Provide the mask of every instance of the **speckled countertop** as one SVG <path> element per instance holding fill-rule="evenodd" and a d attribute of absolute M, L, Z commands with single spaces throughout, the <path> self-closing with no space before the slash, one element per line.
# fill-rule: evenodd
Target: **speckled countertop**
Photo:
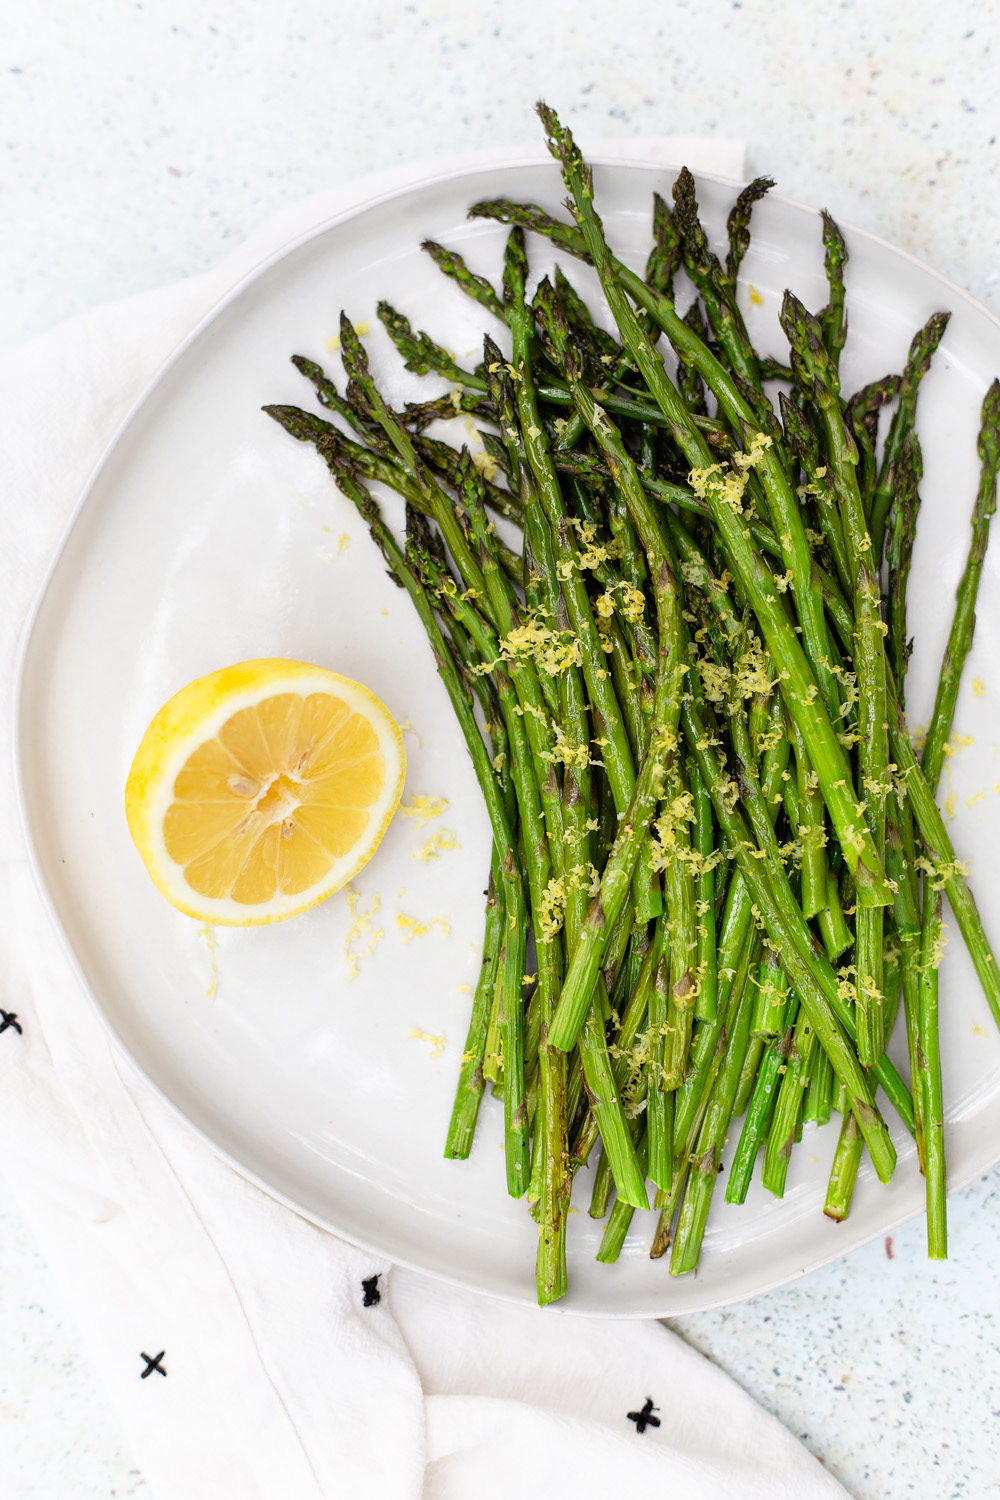
<path fill-rule="evenodd" d="M 998 68 L 995 1 L 844 0 L 821 7 L 784 0 L 619 0 L 609 24 L 607 7 L 554 0 L 343 4 L 343 0 L 154 0 L 77 5 L 71 0 L 37 0 L 32 8 L 7 8 L 0 45 L 0 348 L 7 348 L 81 309 L 203 269 L 284 203 L 361 172 L 442 150 L 538 140 L 530 104 L 543 93 L 586 139 L 685 131 L 746 139 L 751 171 L 770 171 L 782 190 L 877 232 L 928 262 L 1000 312 Z M 1000 1351 L 995 1317 L 1000 1276 L 1000 1169 L 952 1200 L 950 1261 L 930 1266 L 918 1222 L 779 1292 L 673 1324 L 796 1431 L 858 1500 L 981 1500 L 1000 1495 Z M 13 1500 L 94 1500 L 148 1493 L 95 1381 L 75 1326 L 10 1200 L 0 1198 L 0 1491 Z"/>

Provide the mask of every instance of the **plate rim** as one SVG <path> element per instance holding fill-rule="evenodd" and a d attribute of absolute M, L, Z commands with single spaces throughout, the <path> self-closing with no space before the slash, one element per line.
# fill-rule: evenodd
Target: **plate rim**
<path fill-rule="evenodd" d="M 378 207 L 418 191 L 507 170 L 544 166 L 558 170 L 551 157 L 541 151 L 425 173 L 323 216 L 283 240 L 235 276 L 163 358 L 128 406 L 91 466 L 63 526 L 21 628 L 13 675 L 13 711 L 10 728 L 17 816 L 35 889 L 75 978 L 117 1052 L 179 1119 L 245 1180 L 310 1223 L 381 1258 L 439 1281 L 520 1306 L 535 1305 L 532 1295 L 491 1287 L 390 1251 L 363 1236 L 347 1235 L 327 1218 L 301 1204 L 246 1165 L 186 1113 L 128 1048 L 84 973 L 45 879 L 26 804 L 23 765 L 26 671 L 34 635 L 55 574 L 75 528 L 102 473 L 129 427 L 186 353 L 240 295 L 284 259 L 317 238 Z M 561 1315 L 616 1319 L 666 1319 L 732 1306 L 788 1285 L 922 1216 L 922 1205 L 886 1221 L 844 1250 L 834 1246 L 791 1273 L 783 1272 L 748 1291 L 708 1295 L 693 1306 L 639 1311 L 574 1305 L 571 1295 L 550 1306 Z M 1000 333 L 1000 318 L 957 282 L 885 238 L 842 218 L 836 221 L 846 236 L 856 236 L 919 269 Z M 594 168 L 625 168 L 652 176 L 676 169 L 678 162 L 659 163 L 601 152 L 586 155 Z M 948 1176 L 948 1197 L 959 1192 L 1000 1162 L 1000 1138 L 991 1161 Z M 770 191 L 767 200 L 819 219 L 820 211 L 787 194 Z M 745 184 L 728 175 L 696 170 L 695 182 L 707 181 L 737 191 Z M 267 230 L 267 220 L 253 234 Z"/>

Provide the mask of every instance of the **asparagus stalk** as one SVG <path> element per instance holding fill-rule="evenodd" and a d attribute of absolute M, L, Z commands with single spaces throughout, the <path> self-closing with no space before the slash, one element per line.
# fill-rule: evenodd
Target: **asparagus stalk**
<path fill-rule="evenodd" d="M 956 594 L 956 609 L 943 661 L 935 703 L 922 757 L 922 766 L 929 788 L 936 790 L 943 766 L 946 745 L 951 731 L 962 672 L 975 630 L 975 608 L 985 557 L 990 521 L 996 509 L 997 474 L 1000 469 L 1000 381 L 994 380 L 984 398 L 978 448 L 981 464 L 981 475 L 971 523 L 972 537 L 965 569 Z"/>
<path fill-rule="evenodd" d="M 792 347 L 792 367 L 802 384 L 811 391 L 820 411 L 828 454 L 836 483 L 853 593 L 855 620 L 854 658 L 858 692 L 859 770 L 864 802 L 858 802 L 858 814 L 864 813 L 877 855 L 881 858 L 884 849 L 885 801 L 889 780 L 883 628 L 878 573 L 857 478 L 857 448 L 843 422 L 835 364 L 822 341 L 822 329 L 792 293 L 785 292 L 781 322 Z M 885 1044 L 883 977 L 883 919 L 878 908 L 860 902 L 856 922 L 858 1058 L 870 1067 L 881 1054 Z"/>
<path fill-rule="evenodd" d="M 942 900 L 940 892 L 925 890 L 920 962 L 919 1039 L 920 1044 L 918 1085 L 922 1091 L 925 1129 L 928 1257 L 941 1260 L 947 1257 L 946 1202 L 946 1172 L 943 1124 L 943 1102 L 938 1020 L 938 967 L 941 955 L 941 918 Z"/>
<path fill-rule="evenodd" d="M 904 443 L 893 476 L 895 498 L 889 516 L 889 529 L 887 543 L 887 563 L 888 581 L 886 610 L 888 629 L 886 646 L 902 705 L 906 670 L 910 652 L 906 610 L 907 588 L 920 499 L 918 489 L 922 473 L 922 458 L 919 442 L 915 433 L 910 433 Z"/>
<path fill-rule="evenodd" d="M 745 1202 L 757 1156 L 767 1136 L 771 1115 L 792 1046 L 797 1000 L 786 996 L 782 1014 L 771 1022 L 777 1029 L 769 1038 L 749 1103 L 727 1183 L 726 1201 L 732 1203 Z"/>
<path fill-rule="evenodd" d="M 753 206 L 774 187 L 774 180 L 769 177 L 762 176 L 755 179 L 741 190 L 727 220 L 727 232 L 729 247 L 726 263 L 726 273 L 731 284 L 735 285 L 742 261 L 749 247 L 750 239 L 749 228 Z M 670 289 L 662 286 L 665 291 Z"/>
<path fill-rule="evenodd" d="M 922 329 L 914 336 L 899 390 L 899 403 L 887 436 L 877 485 L 871 504 L 870 528 L 874 554 L 879 560 L 882 556 L 886 521 L 893 499 L 893 471 L 900 458 L 905 442 L 914 425 L 918 392 L 951 317 L 949 313 L 938 312 L 932 315 Z"/>
<path fill-rule="evenodd" d="M 906 723 L 894 702 L 890 724 L 890 741 L 893 757 L 905 779 L 906 793 L 916 822 L 935 870 L 935 880 L 946 893 L 996 1023 L 1000 1028 L 1000 974 L 975 901 L 933 796 L 911 745 Z"/>
<path fill-rule="evenodd" d="M 697 957 L 698 984 L 695 1015 L 701 1020 L 713 1020 L 717 1014 L 718 994 L 718 956 L 714 915 L 716 898 L 716 872 L 714 825 L 711 800 L 695 761 L 688 760 L 687 782 L 692 794 L 694 809 L 694 847 L 698 857 L 698 872 L 696 877 Z"/>
<path fill-rule="evenodd" d="M 694 1269 L 698 1260 L 710 1206 L 721 1164 L 720 1159 L 733 1109 L 733 1104 L 748 1043 L 752 998 L 748 989 L 740 999 L 725 1058 L 717 1076 L 691 1165 L 685 1190 L 670 1265 L 671 1275 L 678 1275 Z"/>
<path fill-rule="evenodd" d="M 849 1112 L 844 1114 L 831 1168 L 824 1210 L 825 1215 L 837 1223 L 846 1219 L 863 1151 L 863 1143 L 855 1116 Z"/>
<path fill-rule="evenodd" d="M 807 1014 L 800 1008 L 779 1088 L 765 1146 L 762 1173 L 762 1184 L 777 1197 L 783 1197 L 789 1163 L 803 1107 L 811 1059 L 816 1045 L 816 1036 L 809 1024 Z"/>
<path fill-rule="evenodd" d="M 467 1158 L 470 1152 L 485 1081 L 483 1066 L 490 1015 L 500 964 L 502 934 L 505 923 L 505 912 L 498 886 L 500 880 L 499 861 L 494 851 L 486 911 L 482 965 L 474 996 L 467 1037 L 460 1064 L 459 1078 L 444 1153 L 447 1158 Z"/>
<path fill-rule="evenodd" d="M 824 264 L 829 287 L 829 301 L 819 316 L 825 346 L 835 368 L 839 366 L 839 357 L 846 341 L 847 327 L 845 299 L 844 269 L 849 257 L 842 233 L 836 223 L 827 211 L 823 210 L 821 214 L 823 230 L 822 237 L 825 251 Z"/>

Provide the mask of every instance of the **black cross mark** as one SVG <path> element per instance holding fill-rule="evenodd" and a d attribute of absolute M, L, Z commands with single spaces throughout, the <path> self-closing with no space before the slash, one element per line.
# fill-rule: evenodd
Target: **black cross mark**
<path fill-rule="evenodd" d="M 660 1427 L 660 1419 L 651 1413 L 659 1409 L 653 1405 L 651 1397 L 647 1397 L 643 1407 L 641 1411 L 627 1413 L 627 1419 L 636 1423 L 636 1431 L 640 1434 L 644 1433 L 647 1426 Z"/>
<path fill-rule="evenodd" d="M 361 1284 L 364 1294 L 363 1306 L 367 1308 L 379 1304 L 381 1295 L 377 1284 L 380 1278 L 378 1273 L 371 1277 L 363 1280 Z"/>
<path fill-rule="evenodd" d="M 23 1035 L 23 1030 L 18 1020 L 16 1013 L 8 1013 L 0 1008 L 0 1033 L 11 1027 L 15 1031 L 20 1035 Z"/>
<path fill-rule="evenodd" d="M 165 1356 L 165 1350 L 154 1357 L 148 1356 L 145 1352 L 141 1352 L 141 1358 L 145 1361 L 147 1366 L 141 1374 L 140 1378 L 145 1379 L 155 1371 L 165 1377 L 167 1373 L 160 1363 Z"/>

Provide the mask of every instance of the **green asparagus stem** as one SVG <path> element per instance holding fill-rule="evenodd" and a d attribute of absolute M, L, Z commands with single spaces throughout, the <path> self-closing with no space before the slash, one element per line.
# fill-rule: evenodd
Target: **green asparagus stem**
<path fill-rule="evenodd" d="M 888 628 L 886 647 L 902 705 L 906 671 L 910 652 L 906 609 L 907 587 L 920 500 L 918 487 L 922 476 L 922 457 L 919 442 L 914 432 L 906 439 L 893 474 L 894 500 L 889 516 L 889 528 L 886 547 L 888 580 L 886 613 Z"/>
<path fill-rule="evenodd" d="M 669 1187 L 672 1174 L 673 1137 L 673 1099 L 666 1089 L 665 1045 L 670 1023 L 669 1001 L 672 967 L 669 952 L 662 952 L 664 944 L 660 937 L 661 955 L 656 964 L 649 999 L 649 1049 L 646 1120 L 648 1148 L 647 1175 L 659 1189 Z"/>
<path fill-rule="evenodd" d="M 748 989 L 740 1000 L 726 1054 L 714 1085 L 688 1176 L 671 1258 L 670 1271 L 672 1275 L 685 1274 L 697 1265 L 711 1201 L 719 1173 L 721 1155 L 733 1110 L 733 1104 L 748 1043 L 752 997 Z"/>
<path fill-rule="evenodd" d="M 840 899 L 836 877 L 828 869 L 827 876 L 827 907 L 817 914 L 817 921 L 828 960 L 832 963 L 854 945 L 854 936 L 846 921 Z"/>
<path fill-rule="evenodd" d="M 943 766 L 946 745 L 951 731 L 962 672 L 971 643 L 975 626 L 975 607 L 984 562 L 990 522 L 996 507 L 997 474 L 1000 469 L 1000 381 L 994 380 L 984 398 L 978 445 L 981 467 L 980 481 L 972 518 L 972 538 L 965 569 L 956 594 L 956 609 L 943 661 L 936 698 L 922 758 L 922 766 L 929 788 L 936 790 Z"/>
<path fill-rule="evenodd" d="M 902 452 L 903 446 L 914 425 L 919 386 L 929 367 L 949 321 L 951 314 L 938 312 L 932 315 L 922 329 L 914 336 L 899 390 L 899 403 L 887 436 L 877 485 L 871 504 L 870 527 L 874 556 L 880 560 L 882 556 L 886 521 L 893 499 L 892 474 Z"/>
<path fill-rule="evenodd" d="M 431 240 L 425 240 L 421 246 L 444 274 L 455 281 L 466 294 L 503 322 L 504 318 L 503 304 L 489 281 L 471 272 L 460 255 Z"/>
<path fill-rule="evenodd" d="M 594 988 L 613 924 L 626 898 L 643 839 L 657 802 L 662 794 L 665 757 L 674 748 L 656 727 L 642 766 L 632 800 L 620 825 L 619 832 L 604 869 L 599 890 L 590 908 L 569 966 L 550 1032 L 552 1044 L 567 1052 L 575 1045 L 592 1000 Z"/>
<path fill-rule="evenodd" d="M 817 778 L 812 770 L 801 734 L 793 723 L 791 727 L 795 753 L 797 788 L 801 821 L 797 829 L 802 848 L 801 859 L 802 902 L 803 915 L 811 919 L 826 907 L 828 896 L 827 868 L 825 851 L 826 839 L 824 809 Z"/>
<path fill-rule="evenodd" d="M 769 1039 L 758 1073 L 727 1182 L 726 1202 L 740 1204 L 745 1202 L 757 1156 L 766 1137 L 776 1097 L 785 1071 L 794 1033 L 794 1018 L 797 1002 L 793 996 L 786 1006 L 782 1020 L 783 1030 Z"/>
<path fill-rule="evenodd" d="M 885 799 L 889 785 L 885 661 L 878 572 L 857 478 L 857 447 L 843 423 L 836 368 L 822 340 L 821 326 L 790 292 L 785 292 L 781 322 L 791 345 L 793 370 L 804 389 L 810 390 L 820 412 L 829 459 L 836 484 L 853 591 L 855 622 L 854 657 L 858 697 L 858 763 L 865 804 L 858 803 L 859 816 L 863 810 L 877 855 L 881 858 L 884 847 Z M 881 1054 L 885 1045 L 883 977 L 882 971 L 883 919 L 878 909 L 859 900 L 856 930 L 858 1056 L 869 1067 Z"/>
<path fill-rule="evenodd" d="M 839 357 L 846 341 L 847 325 L 845 306 L 844 268 L 849 258 L 845 242 L 839 228 L 827 211 L 823 210 L 822 215 L 825 269 L 830 293 L 828 304 L 819 315 L 825 345 L 835 368 L 839 365 Z"/>
<path fill-rule="evenodd" d="M 467 1158 L 470 1152 L 485 1082 L 483 1065 L 490 1014 L 500 963 L 501 938 L 505 922 L 502 888 L 498 891 L 498 883 L 501 879 L 498 857 L 494 852 L 486 911 L 482 966 L 474 997 L 467 1037 L 461 1060 L 455 1100 L 443 1154 L 448 1158 Z"/>
<path fill-rule="evenodd" d="M 938 808 L 912 748 L 905 722 L 894 703 L 890 725 L 890 740 L 893 757 L 905 779 L 906 793 L 917 825 L 936 871 L 935 880 L 946 892 L 996 1024 L 1000 1027 L 1000 973 L 974 899 Z"/>
<path fill-rule="evenodd" d="M 921 912 L 919 875 L 917 869 L 912 813 L 909 802 L 891 798 L 886 841 L 886 869 L 895 886 L 893 924 L 899 947 L 899 964 L 911 1080 L 917 1080 L 920 1072 L 919 1039 Z M 916 1141 L 921 1170 L 926 1170 L 926 1154 L 923 1089 L 914 1084 L 913 1096 Z"/>
<path fill-rule="evenodd" d="M 514 1198 L 522 1197 L 528 1189 L 530 1160 L 529 1153 L 529 1127 L 524 1074 L 524 1015 L 522 988 L 526 952 L 527 922 L 522 920 L 507 923 L 502 936 L 497 985 L 499 1000 L 499 1022 L 503 1047 L 503 1088 L 507 1192 Z"/>
<path fill-rule="evenodd" d="M 873 496 L 877 481 L 877 464 L 876 450 L 880 410 L 897 396 L 902 377 L 889 375 L 864 387 L 852 396 L 845 409 L 845 422 L 857 445 L 859 454 L 858 469 L 858 483 L 866 516 L 870 517 Z"/>
<path fill-rule="evenodd" d="M 752 386 L 758 384 L 757 361 L 736 299 L 734 281 L 712 250 L 699 218 L 693 174 L 684 167 L 673 186 L 674 220 L 682 239 L 685 267 L 703 302 L 714 334 L 722 348 L 732 371 Z M 748 240 L 748 207 L 738 205 L 734 212 L 736 223 L 731 229 L 729 262 L 733 261 L 733 238 L 737 239 L 737 255 L 744 232 Z M 600 270 L 600 259 L 595 253 L 594 246 L 588 239 L 588 246 Z"/>
<path fill-rule="evenodd" d="M 697 958 L 698 987 L 695 1014 L 699 1020 L 712 1020 L 717 1016 L 718 994 L 718 957 L 714 916 L 716 896 L 714 823 L 710 796 L 703 783 L 696 762 L 688 760 L 687 782 L 692 794 L 694 809 L 694 846 L 699 862 L 696 880 Z"/>
<path fill-rule="evenodd" d="M 781 1032 L 788 1006 L 788 984 L 779 960 L 773 949 L 765 945 L 763 957 L 758 970 L 747 1053 L 733 1105 L 733 1115 L 739 1117 L 747 1109 L 757 1076 L 762 1054 L 766 1045 Z"/>
<path fill-rule="evenodd" d="M 829 1178 L 824 1214 L 836 1222 L 841 1222 L 846 1218 L 853 1193 L 864 1145 L 855 1115 L 847 1112 L 843 1118 Z"/>
<path fill-rule="evenodd" d="M 778 1091 L 765 1146 L 762 1173 L 762 1184 L 777 1197 L 783 1197 L 788 1167 L 803 1107 L 810 1063 L 816 1044 L 816 1036 L 804 1011 L 800 1009 Z"/>
<path fill-rule="evenodd" d="M 749 226 L 753 207 L 774 185 L 774 180 L 768 177 L 757 177 L 741 191 L 728 217 L 727 228 L 729 251 L 726 262 L 726 273 L 730 282 L 735 285 L 742 261 L 749 247 L 750 239 Z M 664 287 L 659 290 L 670 290 Z"/>
<path fill-rule="evenodd" d="M 819 1048 L 814 1058 L 808 1085 L 803 1115 L 804 1121 L 819 1124 L 825 1124 L 830 1119 L 833 1085 L 833 1075 L 832 1068 L 825 1053 Z"/>
<path fill-rule="evenodd" d="M 599 1262 L 613 1264 L 618 1260 L 635 1211 L 631 1205 L 618 1199 L 612 1209 L 596 1257 Z M 636 1149 L 640 1170 L 646 1171 L 648 1159 L 648 1135 L 643 1131 L 638 1140 Z"/>
<path fill-rule="evenodd" d="M 928 1256 L 934 1259 L 947 1259 L 946 1198 L 946 1172 L 943 1124 L 943 1102 L 938 1020 L 938 967 L 941 956 L 941 894 L 928 889 L 925 893 L 920 959 L 919 1082 L 923 1095 L 926 1154 L 926 1185 Z"/>

